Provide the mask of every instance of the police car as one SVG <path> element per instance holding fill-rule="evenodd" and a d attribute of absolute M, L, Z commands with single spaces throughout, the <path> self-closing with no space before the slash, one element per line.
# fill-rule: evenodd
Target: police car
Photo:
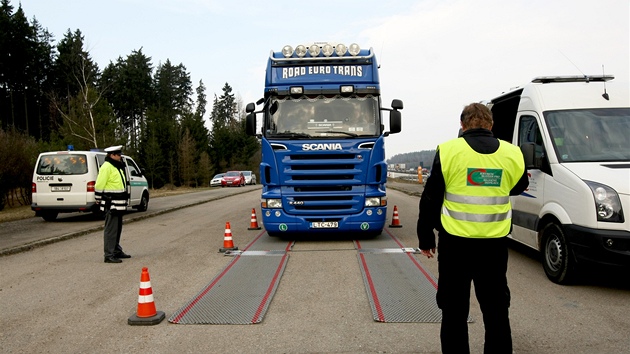
<path fill-rule="evenodd" d="M 32 202 L 31 209 L 36 212 L 36 216 L 40 216 L 47 221 L 52 221 L 56 219 L 59 213 L 80 212 L 90 212 L 99 213 L 99 208 L 95 201 L 95 185 L 99 169 L 105 160 L 106 153 L 98 151 L 70 151 L 45 152 L 39 155 L 33 174 L 32 189 Z M 149 199 L 148 182 L 142 171 L 131 157 L 123 155 L 123 160 L 127 166 L 126 170 L 129 183 L 130 193 L 129 207 L 142 211 L 147 211 Z"/>

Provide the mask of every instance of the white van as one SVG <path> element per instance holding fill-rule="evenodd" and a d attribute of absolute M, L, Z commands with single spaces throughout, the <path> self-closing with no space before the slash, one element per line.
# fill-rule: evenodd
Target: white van
<path fill-rule="evenodd" d="M 495 136 L 521 147 L 525 157 L 529 178 L 529 189 L 511 200 L 513 208 L 513 229 L 510 237 L 541 252 L 544 271 L 551 281 L 562 284 L 569 282 L 580 268 L 594 263 L 612 266 L 630 267 L 630 96 L 628 83 L 614 82 L 612 76 L 599 76 L 579 77 L 538 77 L 531 82 L 493 99 L 488 104 L 493 113 Z"/>
<path fill-rule="evenodd" d="M 58 151 L 41 153 L 38 158 L 34 171 L 32 187 L 32 202 L 31 209 L 36 212 L 36 216 L 40 216 L 47 221 L 54 221 L 59 213 L 78 212 L 99 212 L 98 206 L 95 202 L 95 185 L 99 169 L 105 160 L 106 153 L 97 151 Z M 141 170 L 132 158 L 122 155 L 127 167 L 127 178 L 129 182 L 130 194 L 129 206 L 140 211 L 146 211 L 148 207 L 149 197 L 148 183 Z"/>

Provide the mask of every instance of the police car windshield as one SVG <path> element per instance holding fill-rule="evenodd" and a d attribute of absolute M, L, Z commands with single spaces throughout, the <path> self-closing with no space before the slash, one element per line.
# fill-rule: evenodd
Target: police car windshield
<path fill-rule="evenodd" d="M 371 95 L 361 96 L 343 97 L 339 95 L 329 96 L 320 95 L 313 97 L 303 96 L 299 98 L 281 97 L 272 99 L 268 110 L 265 130 L 267 137 L 276 138 L 301 139 L 318 138 L 338 138 L 371 137 L 378 136 L 380 132 L 379 107 L 378 98 Z"/>
<path fill-rule="evenodd" d="M 592 109 L 548 111 L 544 114 L 550 133 L 553 146 L 562 162 L 601 162 L 630 161 L 630 118 L 630 108 L 608 108 L 606 109 Z"/>

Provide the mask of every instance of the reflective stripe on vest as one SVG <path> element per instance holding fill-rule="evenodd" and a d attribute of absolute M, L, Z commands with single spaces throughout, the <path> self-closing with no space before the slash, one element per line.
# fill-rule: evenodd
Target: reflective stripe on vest
<path fill-rule="evenodd" d="M 512 213 L 509 194 L 524 170 L 523 158 L 518 148 L 501 140 L 499 148 L 494 154 L 480 154 L 476 152 L 467 144 L 463 138 L 458 138 L 442 144 L 438 147 L 447 191 L 444 196 L 441 219 L 442 225 L 448 233 L 459 236 L 475 238 L 493 238 L 506 236 L 510 230 Z"/>

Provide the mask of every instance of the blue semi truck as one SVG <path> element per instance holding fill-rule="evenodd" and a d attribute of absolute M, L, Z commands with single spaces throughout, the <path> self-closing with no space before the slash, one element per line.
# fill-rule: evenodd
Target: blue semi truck
<path fill-rule="evenodd" d="M 260 182 L 263 186 L 261 200 L 262 223 L 270 237 L 288 233 L 318 233 L 322 234 L 355 232 L 370 235 L 380 234 L 385 225 L 387 213 L 385 145 L 384 138 L 391 134 L 400 132 L 402 101 L 394 98 L 390 108 L 381 107 L 380 86 L 377 61 L 372 49 L 362 49 L 356 44 L 346 45 L 338 43 L 313 43 L 312 45 L 284 46 L 280 52 L 271 51 L 267 64 L 264 97 L 246 106 L 246 133 L 261 138 L 262 160 L 260 167 Z M 385 130 L 383 111 L 389 111 L 389 130 Z M 262 119 L 261 124 L 257 124 L 258 113 Z"/>

